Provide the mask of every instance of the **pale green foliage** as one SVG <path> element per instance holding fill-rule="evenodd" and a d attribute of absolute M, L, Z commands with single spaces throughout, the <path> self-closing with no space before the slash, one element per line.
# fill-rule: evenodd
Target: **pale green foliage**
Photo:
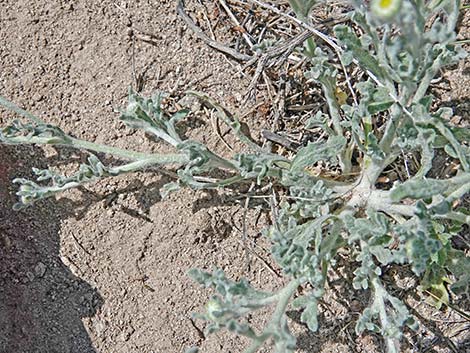
<path fill-rule="evenodd" d="M 240 183 L 277 184 L 289 192 L 281 202 L 274 224 L 264 232 L 272 244 L 271 255 L 290 282 L 275 293 L 259 292 L 243 280 L 236 282 L 227 279 L 221 270 L 210 273 L 194 270 L 189 274 L 205 287 L 214 287 L 217 293 L 208 304 L 206 313 L 198 316 L 209 322 L 207 329 L 210 333 L 224 328 L 250 338 L 252 342 L 246 352 L 255 352 L 267 340 L 273 340 L 276 353 L 294 352 L 295 340 L 289 330 L 285 313 L 290 302 L 295 309 L 302 310 L 301 319 L 314 332 L 318 327 L 318 303 L 325 290 L 329 268 L 338 266 L 337 254 L 340 249 L 348 251 L 354 289 L 371 292 L 371 301 L 356 323 L 357 334 L 369 330 L 380 333 L 384 338 L 388 352 L 398 352 L 404 326 L 416 325 L 405 304 L 387 290 L 388 284 L 381 279 L 386 266 L 408 264 L 421 282 L 420 289 L 430 291 L 444 303 L 449 300 L 448 285 L 457 294 L 470 295 L 470 262 L 463 252 L 452 248 L 451 239 L 470 218 L 466 210 L 455 209 L 455 202 L 470 191 L 470 149 L 466 144 L 470 136 L 468 130 L 451 126 L 448 122 L 453 113 L 448 109 L 431 110 L 432 97 L 426 94 L 431 81 L 443 66 L 458 62 L 466 54 L 454 44 L 459 1 L 404 1 L 372 1 L 373 11 L 369 12 L 363 1 L 355 1 L 350 17 L 361 32 L 348 25 L 338 25 L 333 29 L 342 50 L 335 49 L 340 55 L 341 65 L 336 64 L 330 54 L 310 40 L 305 53 L 311 64 L 306 76 L 315 80 L 322 88 L 329 114 L 318 112 L 308 120 L 307 127 L 321 127 L 324 137 L 301 148 L 292 159 L 265 151 L 242 132 L 240 123 L 209 97 L 196 92 L 190 93 L 218 112 L 219 116 L 246 147 L 247 151 L 228 158 L 221 157 L 200 142 L 184 139 L 176 124 L 189 113 L 185 110 L 170 116 L 161 109 L 161 94 L 147 100 L 130 91 L 128 108 L 122 112 L 121 118 L 129 127 L 143 129 L 173 146 L 177 153 L 170 155 L 145 154 L 108 147 L 72 138 L 56 127 L 48 125 L 3 99 L 0 103 L 31 120 L 31 124 L 16 122 L 0 131 L 0 142 L 62 145 L 111 154 L 131 162 L 117 167 L 106 166 L 93 155 L 70 177 L 61 176 L 50 170 L 35 170 L 39 182 L 50 181 L 50 186 L 18 178 L 21 207 L 64 190 L 100 178 L 138 170 L 161 164 L 172 164 L 178 167 L 178 180 L 162 187 L 163 196 L 186 185 L 195 188 L 217 188 Z M 392 163 L 397 163 L 403 152 L 416 154 L 420 164 L 418 170 L 404 182 L 396 181 L 391 190 L 377 189 L 377 180 Z M 337 68 L 355 65 L 365 73 L 361 82 L 353 82 L 358 96 L 357 104 L 350 99 L 341 106 L 335 96 L 338 78 L 343 74 Z M 436 149 L 441 149 L 460 164 L 457 174 L 446 179 L 433 179 L 428 177 Z M 268 306 L 275 306 L 274 312 L 262 332 L 258 333 L 243 320 L 247 314 Z M 340 181 L 312 174 L 308 168 L 320 162 L 345 174 Z M 314 1 L 289 1 L 298 17 L 307 23 Z M 213 170 L 223 171 L 224 179 L 207 178 Z M 361 171 L 356 178 L 346 177 L 354 167 Z M 298 286 L 305 286 L 304 294 L 295 298 Z"/>
<path fill-rule="evenodd" d="M 50 180 L 52 185 L 50 186 L 42 186 L 30 180 L 19 178 L 13 180 L 14 183 L 20 183 L 20 189 L 17 194 L 20 198 L 20 203 L 14 206 L 17 210 L 32 203 L 36 200 L 49 197 L 56 193 L 79 185 L 83 183 L 91 181 L 107 176 L 118 175 L 119 173 L 114 171 L 110 168 L 105 167 L 96 156 L 92 155 L 88 158 L 88 163 L 81 165 L 78 172 L 72 176 L 66 177 L 56 173 L 50 169 L 42 170 L 33 167 L 33 171 L 37 178 L 37 182 Z"/>
<path fill-rule="evenodd" d="M 151 99 L 146 99 L 130 92 L 128 106 L 126 110 L 122 112 L 120 119 L 128 126 L 135 129 L 143 129 L 147 132 L 159 138 L 176 147 L 182 141 L 176 131 L 175 124 L 182 119 L 188 114 L 188 110 L 180 110 L 171 117 L 167 117 L 165 113 L 161 108 L 162 94 L 157 94 Z"/>
<path fill-rule="evenodd" d="M 303 20 L 307 20 L 309 14 L 313 7 L 317 2 L 316 0 L 288 0 L 292 8 L 298 17 Z"/>

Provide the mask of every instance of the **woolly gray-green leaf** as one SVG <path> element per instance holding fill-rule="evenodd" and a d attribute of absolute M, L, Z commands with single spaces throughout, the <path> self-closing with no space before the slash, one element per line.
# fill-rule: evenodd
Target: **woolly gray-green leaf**
<path fill-rule="evenodd" d="M 420 179 L 418 180 L 410 180 L 400 184 L 395 185 L 392 190 L 390 194 L 392 201 L 397 202 L 405 198 L 418 199 L 426 199 L 443 192 L 447 189 L 448 185 L 444 181 L 440 180 L 430 179 Z"/>
<path fill-rule="evenodd" d="M 310 331 L 315 332 L 318 330 L 318 304 L 316 300 L 311 299 L 306 305 L 301 315 L 301 321 L 306 324 Z"/>
<path fill-rule="evenodd" d="M 319 161 L 324 160 L 334 160 L 344 147 L 346 143 L 346 138 L 342 136 L 332 136 L 325 142 L 310 142 L 307 146 L 300 149 L 292 162 L 291 171 L 297 172 L 302 170 L 308 166 L 312 166 Z"/>
<path fill-rule="evenodd" d="M 384 76 L 383 71 L 379 63 L 375 57 L 367 50 L 363 47 L 359 39 L 353 31 L 349 27 L 342 25 L 338 25 L 334 27 L 335 33 L 340 42 L 344 44 L 347 50 L 351 52 L 353 57 L 360 63 L 362 67 L 369 70 L 374 73 L 377 77 L 381 78 Z"/>

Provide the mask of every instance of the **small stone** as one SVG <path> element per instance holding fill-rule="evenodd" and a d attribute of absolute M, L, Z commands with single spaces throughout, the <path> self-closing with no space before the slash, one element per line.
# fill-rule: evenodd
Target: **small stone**
<path fill-rule="evenodd" d="M 135 331 L 133 327 L 132 326 L 128 326 L 121 334 L 120 337 L 121 341 L 128 341 L 131 336 Z"/>
<path fill-rule="evenodd" d="M 212 193 L 206 190 L 203 190 L 201 193 L 201 198 L 205 200 L 206 201 L 210 201 L 214 198 L 213 197 Z"/>
<path fill-rule="evenodd" d="M 43 277 L 46 271 L 46 266 L 41 262 L 40 262 L 35 266 L 34 270 L 35 274 L 39 277 Z"/>
<path fill-rule="evenodd" d="M 26 275 L 29 281 L 33 281 L 35 277 L 33 273 L 29 271 L 26 273 Z"/>
<path fill-rule="evenodd" d="M 11 241 L 7 234 L 3 233 L 0 233 L 0 244 L 7 250 L 9 250 L 11 247 Z"/>
<path fill-rule="evenodd" d="M 94 329 L 98 337 L 102 336 L 102 335 L 106 330 L 106 326 L 104 322 L 100 320 L 96 320 L 94 324 Z"/>
<path fill-rule="evenodd" d="M 37 102 L 41 101 L 43 98 L 43 96 L 38 92 L 36 92 L 32 97 L 33 100 Z"/>

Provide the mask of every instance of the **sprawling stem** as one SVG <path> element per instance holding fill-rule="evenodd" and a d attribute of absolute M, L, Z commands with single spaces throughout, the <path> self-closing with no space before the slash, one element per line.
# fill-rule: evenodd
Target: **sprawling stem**
<path fill-rule="evenodd" d="M 435 215 L 432 217 L 439 219 L 445 219 L 459 222 L 460 223 L 470 225 L 470 215 L 469 215 L 459 212 L 452 211 L 442 215 Z"/>
<path fill-rule="evenodd" d="M 126 173 L 132 172 L 139 171 L 148 167 L 164 163 L 159 157 L 158 159 L 152 158 L 144 159 L 119 166 L 109 168 L 107 172 L 108 172 L 110 176 L 114 176 Z M 84 182 L 79 182 L 73 181 L 61 186 L 55 186 L 47 187 L 51 194 L 53 194 L 60 191 L 61 192 L 78 186 L 83 185 Z M 175 163 L 172 160 L 171 163 Z"/>
<path fill-rule="evenodd" d="M 235 118 L 230 115 L 225 108 L 212 98 L 202 93 L 195 91 L 188 91 L 187 94 L 194 96 L 200 99 L 212 108 L 217 110 L 219 116 L 224 122 L 227 126 L 231 128 L 236 137 L 250 148 L 256 151 L 260 152 L 264 152 L 260 146 L 259 146 L 246 135 L 242 130 L 240 122 Z"/>
<path fill-rule="evenodd" d="M 58 146 L 64 146 L 87 150 L 100 153 L 104 153 L 128 160 L 137 161 L 145 161 L 152 160 L 154 164 L 183 164 L 188 162 L 188 157 L 184 154 L 155 154 L 145 153 L 129 150 L 119 148 L 100 144 L 79 139 L 67 136 L 67 143 L 50 143 L 50 137 L 29 137 L 17 136 L 19 137 L 10 138 L 8 142 L 16 144 L 37 144 L 39 145 L 50 144 Z"/>
<path fill-rule="evenodd" d="M 470 181 L 468 181 L 452 192 L 446 197 L 446 201 L 450 203 L 454 201 L 463 197 L 466 193 L 470 192 Z"/>
<path fill-rule="evenodd" d="M 379 278 L 375 275 L 371 280 L 372 288 L 374 292 L 374 301 L 377 302 L 377 306 L 379 309 L 379 318 L 381 323 L 381 327 L 384 328 L 389 327 L 390 325 L 386 309 L 386 305 L 384 299 L 388 294 L 380 282 Z M 399 341 L 395 338 L 389 337 L 385 337 L 385 341 L 387 346 L 387 353 L 399 353 Z"/>
<path fill-rule="evenodd" d="M 328 107 L 334 131 L 338 136 L 344 136 L 343 129 L 341 125 L 341 121 L 340 108 L 337 100 L 335 95 L 335 91 L 336 87 L 331 84 L 328 79 L 321 81 L 322 89 L 327 102 Z M 338 157 L 339 157 L 339 162 L 343 173 L 346 174 L 350 173 L 352 167 L 351 158 L 351 151 L 346 146 L 341 152 Z"/>
<path fill-rule="evenodd" d="M 20 115 L 38 124 L 44 123 L 43 121 L 35 116 L 31 113 L 21 108 L 20 107 L 1 96 L 0 97 L 0 105 L 3 106 L 8 109 L 15 112 Z"/>
<path fill-rule="evenodd" d="M 368 207 L 386 213 L 390 215 L 399 215 L 409 217 L 414 216 L 416 209 L 415 205 L 394 204 L 390 197 L 390 191 L 378 190 L 372 190 L 368 197 Z"/>
<path fill-rule="evenodd" d="M 400 106 L 395 104 L 391 108 L 391 113 L 388 121 L 386 125 L 384 134 L 380 142 L 380 147 L 385 154 L 390 153 L 392 144 L 394 140 L 396 135 L 396 131 L 401 117 L 402 117 L 402 110 Z"/>
<path fill-rule="evenodd" d="M 80 149 L 84 149 L 96 152 L 110 154 L 114 156 L 128 160 L 146 160 L 151 159 L 155 161 L 155 164 L 183 163 L 187 162 L 186 156 L 182 154 L 169 154 L 163 155 L 138 152 L 100 144 L 79 139 L 66 135 L 66 143 L 50 143 L 50 138 L 37 136 L 31 137 L 20 136 L 9 138 L 9 143 L 22 144 L 51 144 L 72 147 Z M 46 125 L 44 121 L 1 96 L 0 97 L 0 104 L 7 108 L 39 125 L 43 124 Z"/>
<path fill-rule="evenodd" d="M 152 154 L 139 152 L 108 146 L 74 138 L 72 138 L 72 142 L 70 146 L 76 148 L 90 150 L 95 152 L 106 153 L 114 156 L 119 157 L 130 160 L 153 160 L 157 164 L 172 164 L 170 163 L 181 164 L 185 163 L 189 160 L 185 154 Z"/>
<path fill-rule="evenodd" d="M 413 97 L 413 103 L 416 103 L 420 101 L 425 95 L 428 89 L 432 79 L 434 78 L 441 67 L 442 65 L 440 61 L 441 60 L 436 60 L 428 70 L 426 70 L 425 74 L 421 81 L 420 82 L 418 87 Z"/>
<path fill-rule="evenodd" d="M 461 148 L 460 143 L 454 135 L 451 129 L 448 128 L 442 121 L 435 119 L 429 121 L 434 125 L 439 132 L 445 137 L 454 149 L 461 163 L 463 170 L 467 172 L 470 171 L 470 165 L 464 153 Z"/>
<path fill-rule="evenodd" d="M 251 346 L 245 350 L 245 353 L 253 353 L 257 351 L 263 344 L 271 336 L 273 332 L 279 332 L 286 309 L 290 299 L 295 293 L 298 287 L 304 280 L 298 278 L 293 280 L 285 287 L 278 292 L 272 297 L 269 298 L 271 303 L 273 299 L 277 300 L 277 304 L 274 312 L 271 317 L 270 323 L 260 335 L 255 338 Z"/>

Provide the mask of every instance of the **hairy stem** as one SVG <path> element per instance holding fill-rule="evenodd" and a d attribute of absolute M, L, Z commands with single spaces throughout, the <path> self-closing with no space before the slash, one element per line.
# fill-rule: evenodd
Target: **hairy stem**
<path fill-rule="evenodd" d="M 284 317 L 286 309 L 290 299 L 294 294 L 299 286 L 302 282 L 302 279 L 293 279 L 289 284 L 274 295 L 271 299 L 277 299 L 277 304 L 273 314 L 272 314 L 270 322 L 261 335 L 257 336 L 251 346 L 245 350 L 245 353 L 253 353 L 257 351 L 263 344 L 272 334 L 274 332 L 278 332 L 281 326 L 282 318 Z"/>
<path fill-rule="evenodd" d="M 139 152 L 100 144 L 79 139 L 68 136 L 65 143 L 56 143 L 50 142 L 52 137 L 29 137 L 17 136 L 19 137 L 9 138 L 9 143 L 20 144 L 32 144 L 43 145 L 50 144 L 48 145 L 71 147 L 79 149 L 83 149 L 95 152 L 109 154 L 126 160 L 137 161 L 145 161 L 152 160 L 154 164 L 183 164 L 188 162 L 188 157 L 184 154 L 155 154 Z"/>
<path fill-rule="evenodd" d="M 341 125 L 341 118 L 339 105 L 335 95 L 335 91 L 336 87 L 333 86 L 327 82 L 323 83 L 322 81 L 322 88 L 325 96 L 332 121 L 334 132 L 339 136 L 343 136 L 343 129 Z M 350 152 L 347 147 L 339 154 L 339 162 L 343 173 L 346 174 L 350 173 L 352 166 Z"/>
<path fill-rule="evenodd" d="M 153 159 L 157 163 L 161 164 L 178 163 L 183 163 L 187 162 L 186 156 L 182 154 L 176 154 L 164 155 L 143 153 L 109 146 L 95 143 L 79 139 L 66 135 L 67 143 L 50 143 L 51 137 L 26 137 L 20 136 L 8 139 L 11 143 L 24 144 L 52 144 L 72 147 L 80 149 L 84 149 L 96 152 L 105 153 L 128 160 L 144 160 Z M 1 96 L 0 97 L 0 104 L 20 115 L 38 124 L 46 124 L 44 121 Z"/>
<path fill-rule="evenodd" d="M 390 198 L 390 191 L 376 190 L 372 190 L 368 198 L 368 206 L 378 211 L 386 213 L 390 215 L 399 215 L 408 217 L 412 217 L 415 213 L 416 209 L 415 205 L 393 204 Z"/>
<path fill-rule="evenodd" d="M 240 122 L 234 117 L 229 114 L 228 111 L 212 98 L 202 93 L 195 91 L 188 91 L 187 94 L 196 97 L 201 100 L 212 108 L 217 110 L 219 116 L 224 122 L 227 126 L 231 128 L 236 137 L 250 148 L 256 151 L 263 152 L 262 148 L 258 145 L 248 136 L 243 132 Z"/>
<path fill-rule="evenodd" d="M 374 276 L 371 280 L 371 284 L 374 291 L 374 301 L 378 303 L 379 313 L 379 317 L 382 328 L 386 328 L 390 325 L 386 309 L 386 305 L 384 301 L 384 298 L 387 294 L 386 290 L 383 287 L 378 277 Z M 399 343 L 397 339 L 389 337 L 385 337 L 385 340 L 387 348 L 387 353 L 399 353 Z"/>
<path fill-rule="evenodd" d="M 463 197 L 466 193 L 470 192 L 470 181 L 466 182 L 468 183 L 465 183 L 450 194 L 446 197 L 446 201 L 450 203 L 454 201 Z"/>
<path fill-rule="evenodd" d="M 462 150 L 459 142 L 452 132 L 443 122 L 436 119 L 433 119 L 431 122 L 436 128 L 448 141 L 454 149 L 460 161 L 462 167 L 464 171 L 468 172 L 470 170 L 470 166 L 465 155 Z"/>
<path fill-rule="evenodd" d="M 0 96 L 0 105 L 1 105 L 10 110 L 15 112 L 20 115 L 36 123 L 40 124 L 44 123 L 43 121 L 35 116 L 31 113 L 21 108 L 20 107 L 4 98 L 4 97 Z"/>
<path fill-rule="evenodd" d="M 459 212 L 452 211 L 442 215 L 435 215 L 432 217 L 440 219 L 446 219 L 456 221 L 460 223 L 470 225 L 470 215 L 469 215 Z"/>
<path fill-rule="evenodd" d="M 380 147 L 385 154 L 389 154 L 391 150 L 391 147 L 395 138 L 400 119 L 402 115 L 402 109 L 397 105 L 393 105 L 391 108 L 391 114 L 389 119 L 386 125 L 384 134 L 379 144 Z"/>
<path fill-rule="evenodd" d="M 91 151 L 109 154 L 111 155 L 129 160 L 154 160 L 156 164 L 172 164 L 170 163 L 181 164 L 185 163 L 189 160 L 185 154 L 152 154 L 123 149 L 91 142 L 74 138 L 71 138 L 71 143 L 69 146 L 81 149 L 91 150 Z"/>

